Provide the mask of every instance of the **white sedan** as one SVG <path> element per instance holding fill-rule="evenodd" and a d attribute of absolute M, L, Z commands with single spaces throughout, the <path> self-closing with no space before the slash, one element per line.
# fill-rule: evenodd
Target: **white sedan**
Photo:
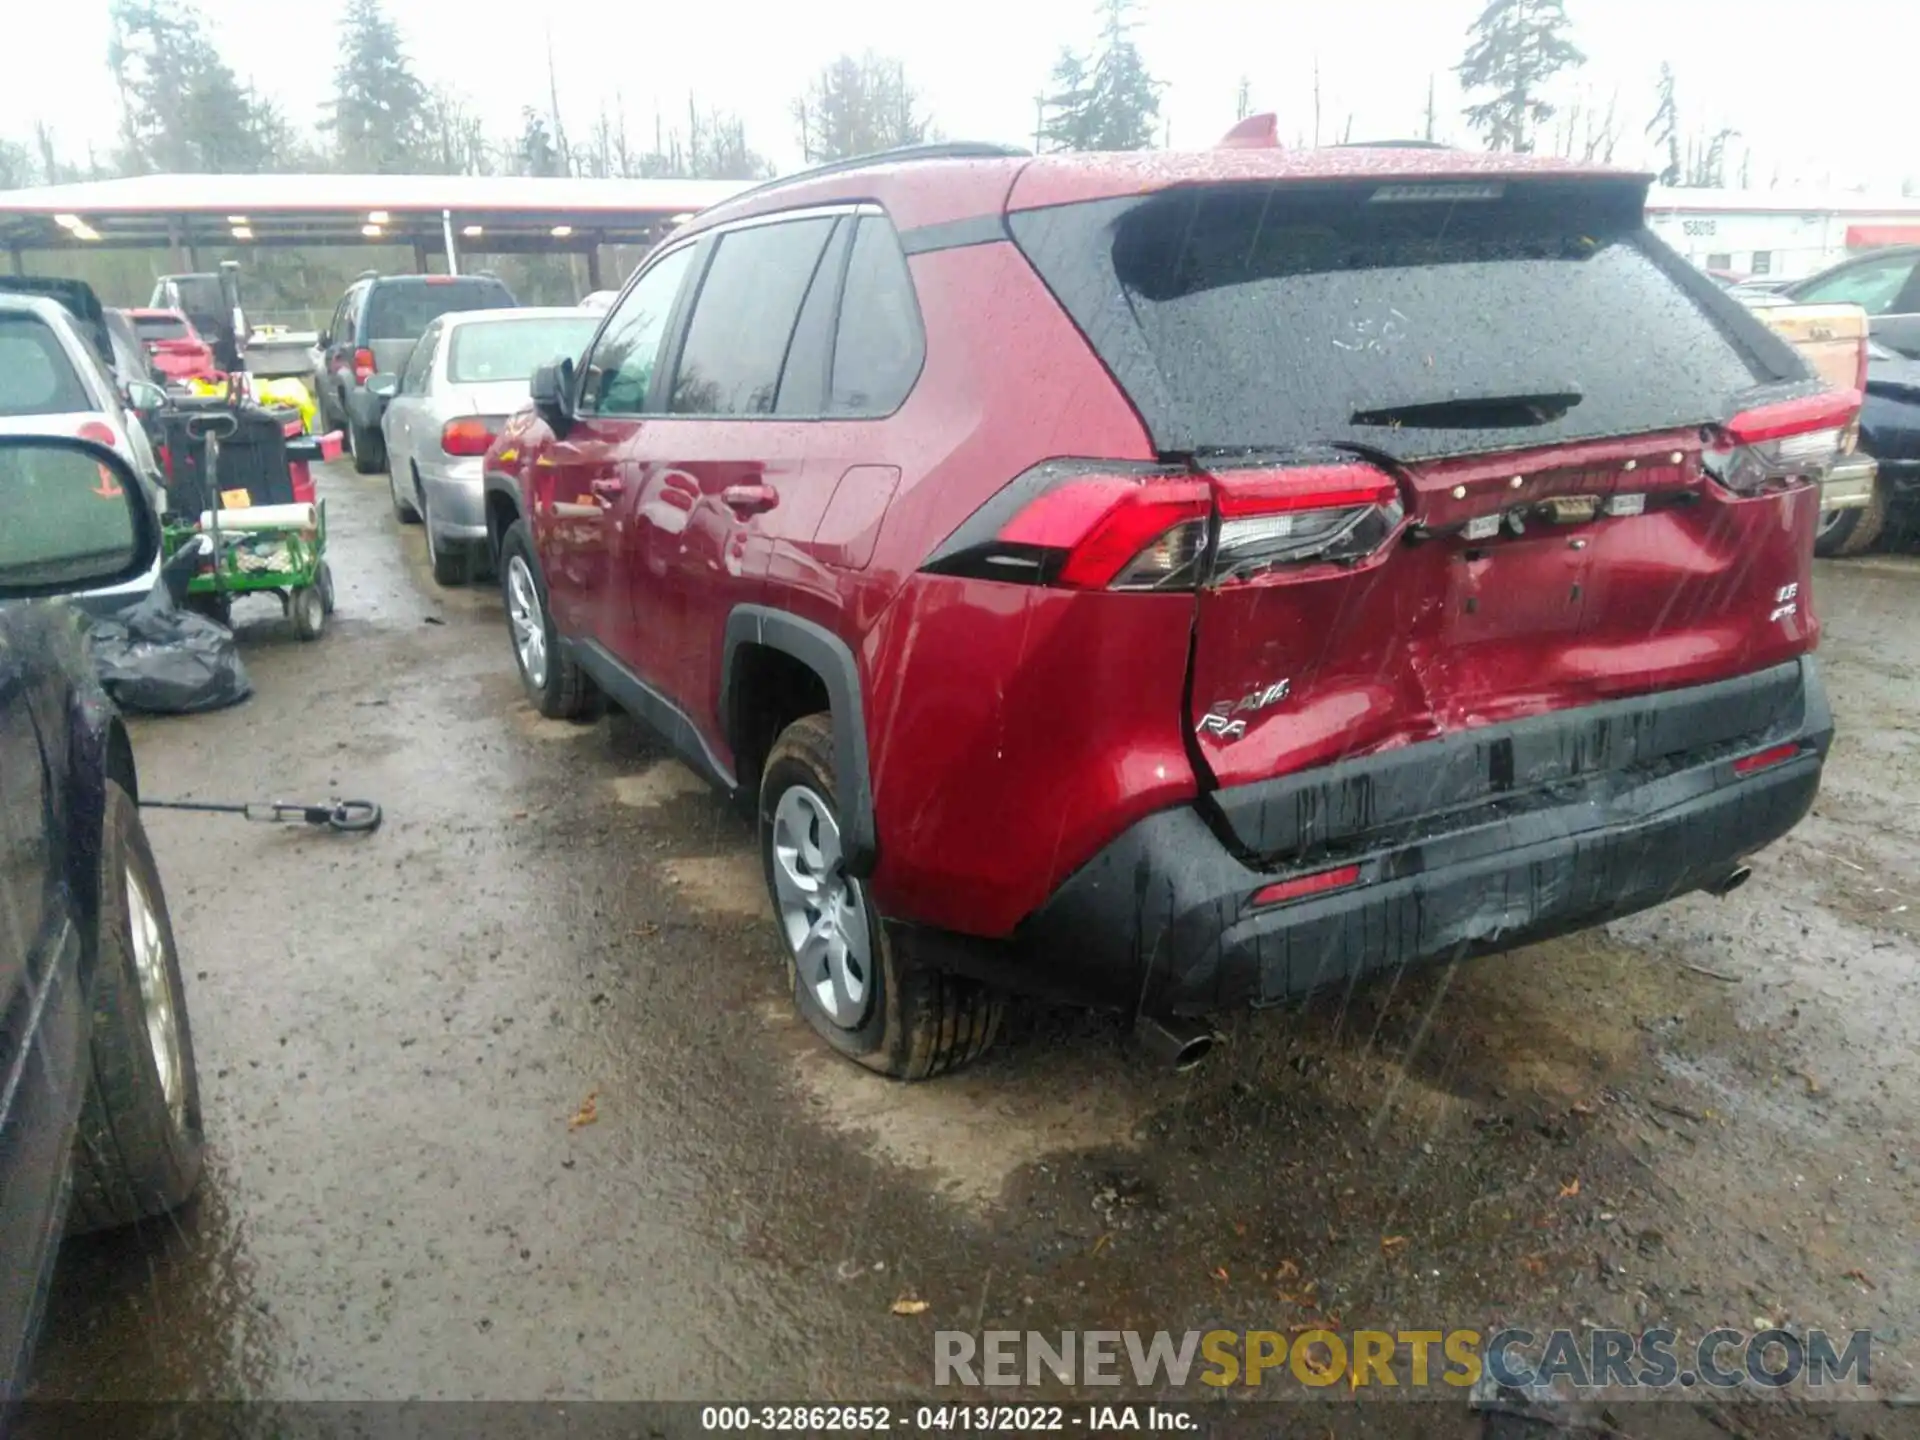
<path fill-rule="evenodd" d="M 392 502 L 401 521 L 424 523 L 434 577 L 442 585 L 463 583 L 481 567 L 486 556 L 482 458 L 509 416 L 527 403 L 532 370 L 561 356 L 577 357 L 603 317 L 579 308 L 529 308 L 450 312 L 433 321 L 421 336 L 400 376 L 374 376 L 370 389 L 391 395 L 382 421 Z"/>

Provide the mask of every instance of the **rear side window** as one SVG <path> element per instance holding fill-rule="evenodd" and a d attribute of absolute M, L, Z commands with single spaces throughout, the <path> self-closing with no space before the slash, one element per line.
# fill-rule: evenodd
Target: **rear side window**
<path fill-rule="evenodd" d="M 1447 200 L 1430 198 L 1441 188 L 1367 184 L 1212 186 L 1014 214 L 1014 238 L 1132 398 L 1162 452 L 1362 445 L 1408 460 L 1685 427 L 1725 417 L 1742 391 L 1801 374 L 1789 351 L 1702 277 L 1684 279 L 1685 266 L 1644 229 L 1639 185 L 1533 182 L 1459 187 Z"/>
<path fill-rule="evenodd" d="M 456 279 L 375 285 L 370 289 L 365 311 L 364 338 L 368 340 L 417 338 L 434 319 L 453 311 L 511 307 L 512 297 L 498 282 Z"/>
<path fill-rule="evenodd" d="M 907 261 L 890 223 L 880 216 L 867 216 L 860 219 L 848 265 L 833 362 L 830 412 L 835 415 L 878 416 L 889 414 L 903 402 L 923 366 L 924 346 L 921 319 Z"/>
<path fill-rule="evenodd" d="M 96 407 L 55 334 L 35 317 L 0 315 L 0 415 L 44 415 L 90 411 Z"/>
<path fill-rule="evenodd" d="M 669 409 L 674 414 L 748 415 L 773 414 L 780 380 L 802 301 L 812 281 L 835 222 L 830 216 L 753 226 L 721 236 L 695 302 L 676 370 Z"/>

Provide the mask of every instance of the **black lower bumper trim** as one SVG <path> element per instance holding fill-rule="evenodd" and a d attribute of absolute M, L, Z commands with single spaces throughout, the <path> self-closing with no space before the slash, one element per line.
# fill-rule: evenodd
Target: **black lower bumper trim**
<path fill-rule="evenodd" d="M 1734 771 L 1735 751 L 1685 767 L 1607 771 L 1561 784 L 1512 812 L 1477 812 L 1460 827 L 1341 856 L 1360 870 L 1355 884 L 1287 904 L 1256 908 L 1251 896 L 1277 877 L 1243 863 L 1191 807 L 1161 812 L 1137 823 L 1074 875 L 1020 929 L 1013 973 L 989 977 L 1023 988 L 1155 1012 L 1198 1013 L 1245 1004 L 1272 1004 L 1385 969 L 1512 948 L 1644 909 L 1723 879 L 1738 862 L 1788 832 L 1812 806 L 1833 727 L 1812 662 L 1803 660 L 1799 701 L 1753 737 L 1753 748 L 1799 743 L 1798 756 L 1744 777 Z"/>

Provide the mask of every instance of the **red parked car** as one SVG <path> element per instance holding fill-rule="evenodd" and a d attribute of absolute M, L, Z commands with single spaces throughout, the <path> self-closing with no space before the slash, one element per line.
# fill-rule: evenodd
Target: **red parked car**
<path fill-rule="evenodd" d="M 172 383 L 197 378 L 214 378 L 220 375 L 212 349 L 200 336 L 185 315 L 179 311 L 158 309 L 132 309 L 127 312 L 156 369 Z"/>
<path fill-rule="evenodd" d="M 1533 158 L 1404 149 L 1044 156 L 953 145 L 832 166 L 751 191 L 686 223 L 637 271 L 581 356 L 546 367 L 487 459 L 489 514 L 519 674 L 542 714 L 586 716 L 602 697 L 648 720 L 721 789 L 757 801 L 760 846 L 800 1010 L 839 1051 L 885 1074 L 921 1078 L 968 1059 L 988 1044 L 1007 990 L 1127 1007 L 1177 1060 L 1207 1045 L 1206 1013 L 1533 941 L 1746 878 L 1745 861 L 1808 811 L 1831 737 L 1808 580 L 1821 474 L 1861 401 L 1823 391 L 1793 350 L 1643 226 L 1646 177 Z"/>

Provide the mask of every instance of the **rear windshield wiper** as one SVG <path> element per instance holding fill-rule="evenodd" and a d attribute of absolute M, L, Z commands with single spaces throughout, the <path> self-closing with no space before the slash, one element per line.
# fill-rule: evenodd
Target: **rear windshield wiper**
<path fill-rule="evenodd" d="M 1349 422 L 1355 426 L 1428 429 L 1495 429 L 1522 428 L 1554 423 L 1584 398 L 1577 390 L 1455 398 L 1439 401 L 1419 402 L 1353 412 Z"/>

